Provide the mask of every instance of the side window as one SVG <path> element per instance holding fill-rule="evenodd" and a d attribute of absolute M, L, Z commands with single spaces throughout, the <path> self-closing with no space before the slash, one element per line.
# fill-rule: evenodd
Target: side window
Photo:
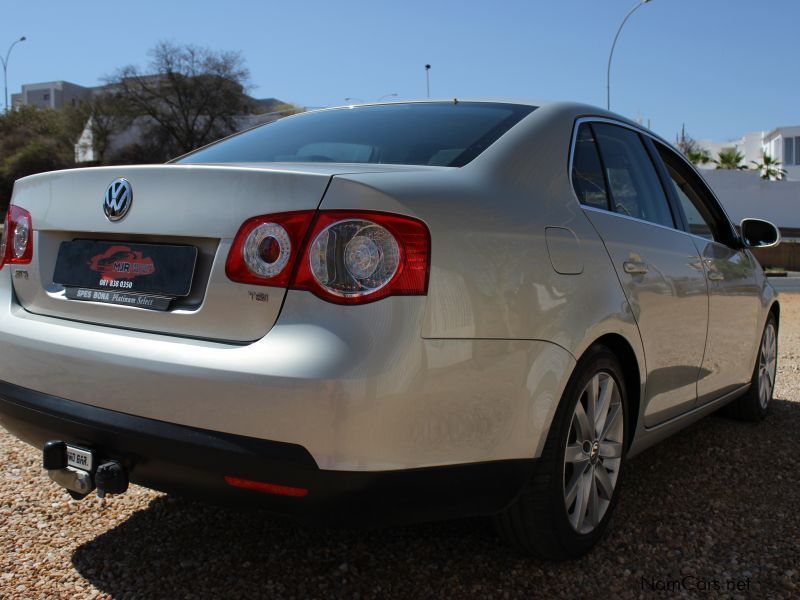
<path fill-rule="evenodd" d="M 606 186 L 598 153 L 591 127 L 584 122 L 579 128 L 574 149 L 571 177 L 574 190 L 581 204 L 608 210 L 609 206 Z"/>
<path fill-rule="evenodd" d="M 674 192 L 680 203 L 688 225 L 689 232 L 709 240 L 714 240 L 726 243 L 730 240 L 730 234 L 726 235 L 726 228 L 724 224 L 727 220 L 718 208 L 711 194 L 696 174 L 684 162 L 676 153 L 657 141 L 653 141 L 667 169 Z"/>
<path fill-rule="evenodd" d="M 676 227 L 666 196 L 654 165 L 639 135 L 630 129 L 603 123 L 592 124 L 609 187 L 612 211 L 669 227 Z"/>

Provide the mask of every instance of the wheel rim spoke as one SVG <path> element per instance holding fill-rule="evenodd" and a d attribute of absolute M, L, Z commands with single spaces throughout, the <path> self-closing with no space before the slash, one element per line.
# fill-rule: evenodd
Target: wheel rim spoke
<path fill-rule="evenodd" d="M 580 486 L 581 479 L 584 473 L 584 468 L 575 470 L 569 484 L 566 489 L 565 496 L 565 504 L 568 511 L 572 504 L 576 499 Z"/>
<path fill-rule="evenodd" d="M 595 474 L 597 469 L 593 468 L 590 474 L 589 491 L 589 502 L 587 508 L 587 518 L 589 522 L 588 524 L 594 527 L 598 524 L 601 519 L 600 504 L 598 493 L 598 486 Z"/>
<path fill-rule="evenodd" d="M 599 448 L 599 456 L 604 459 L 608 459 L 621 458 L 622 454 L 622 443 L 611 441 L 601 441 Z"/>
<path fill-rule="evenodd" d="M 617 404 L 609 410 L 609 416 L 607 417 L 605 426 L 599 437 L 601 440 L 605 440 L 618 423 L 622 416 L 621 405 Z"/>
<path fill-rule="evenodd" d="M 577 433 L 580 440 L 585 440 L 589 439 L 591 432 L 590 422 L 586 413 L 580 401 L 577 404 L 574 416 L 574 421 L 578 429 Z"/>
<path fill-rule="evenodd" d="M 596 409 L 595 424 L 595 431 L 596 435 L 600 435 L 605 426 L 610 406 L 612 402 L 615 387 L 613 378 L 606 376 L 600 385 L 600 392 L 598 402 Z"/>
<path fill-rule="evenodd" d="M 595 375 L 590 381 L 586 389 L 586 400 L 587 398 L 586 415 L 591 428 L 586 432 L 593 436 L 594 434 L 594 428 L 593 426 L 596 422 L 597 408 L 597 404 L 599 396 L 600 380 L 599 375 Z"/>
<path fill-rule="evenodd" d="M 612 499 L 614 489 L 614 485 L 610 479 L 607 471 L 603 465 L 599 465 L 595 470 L 595 479 L 602 498 L 609 501 Z"/>
<path fill-rule="evenodd" d="M 582 444 L 572 444 L 566 447 L 565 462 L 570 463 L 584 463 L 589 461 L 590 457 L 583 449 Z"/>
<path fill-rule="evenodd" d="M 570 520 L 574 528 L 579 531 L 583 527 L 588 501 L 588 491 L 589 474 L 582 471 L 576 479 L 575 501 L 574 510 L 570 518 Z"/>

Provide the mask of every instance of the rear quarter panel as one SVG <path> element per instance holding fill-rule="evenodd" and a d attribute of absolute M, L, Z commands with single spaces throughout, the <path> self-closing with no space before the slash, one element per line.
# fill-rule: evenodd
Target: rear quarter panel
<path fill-rule="evenodd" d="M 568 174 L 568 156 L 575 111 L 548 107 L 538 109 L 472 163 L 464 167 L 408 174 L 396 173 L 335 176 L 321 207 L 381 210 L 411 215 L 424 221 L 431 230 L 432 249 L 429 293 L 420 333 L 426 339 L 540 340 L 562 347 L 576 359 L 598 338 L 610 332 L 625 337 L 639 359 L 640 381 L 644 381 L 644 361 L 638 329 L 605 248 L 574 196 Z M 579 274 L 556 273 L 550 258 L 545 231 L 548 227 L 564 228 L 574 233 L 578 241 L 571 250 L 568 262 L 581 264 Z M 565 374 L 544 411 L 536 411 L 549 424 L 570 373 Z"/>

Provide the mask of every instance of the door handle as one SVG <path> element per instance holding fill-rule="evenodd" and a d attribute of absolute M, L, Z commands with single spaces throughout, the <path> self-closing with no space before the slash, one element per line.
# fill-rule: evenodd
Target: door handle
<path fill-rule="evenodd" d="M 623 268 L 626 273 L 634 275 L 640 275 L 645 274 L 649 271 L 648 266 L 645 262 L 635 261 L 625 261 L 623 264 Z"/>
<path fill-rule="evenodd" d="M 707 276 L 709 280 L 715 281 L 719 281 L 724 280 L 724 274 L 718 271 L 709 271 Z"/>

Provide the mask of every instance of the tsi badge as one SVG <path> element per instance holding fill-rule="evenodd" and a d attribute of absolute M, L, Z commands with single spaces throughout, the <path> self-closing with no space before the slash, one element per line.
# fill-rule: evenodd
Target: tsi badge
<path fill-rule="evenodd" d="M 118 221 L 125 217 L 129 210 L 132 203 L 132 186 L 125 178 L 116 178 L 108 187 L 103 200 L 103 209 L 106 216 L 110 221 Z"/>

